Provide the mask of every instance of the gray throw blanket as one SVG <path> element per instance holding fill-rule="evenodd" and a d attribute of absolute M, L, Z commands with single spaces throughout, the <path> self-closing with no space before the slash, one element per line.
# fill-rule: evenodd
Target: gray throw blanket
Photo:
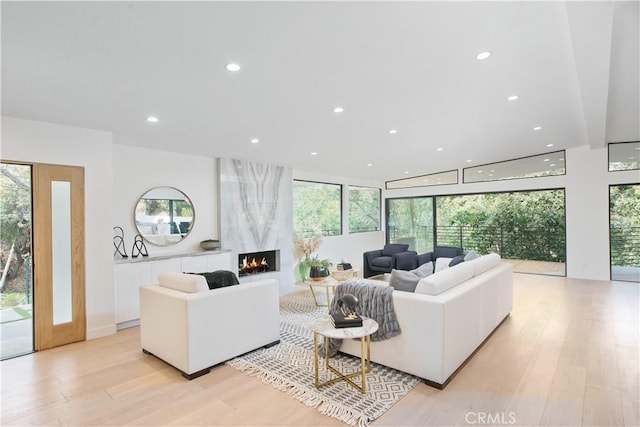
<path fill-rule="evenodd" d="M 330 313 L 340 313 L 340 309 L 337 302 L 343 296 L 347 294 L 353 295 L 358 299 L 359 303 L 356 309 L 357 314 L 373 319 L 378 323 L 379 327 L 377 331 L 371 335 L 371 341 L 379 341 L 391 338 L 401 333 L 400 327 L 398 323 L 394 308 L 392 295 L 394 288 L 389 286 L 379 285 L 373 281 L 369 280 L 356 279 L 345 282 L 336 287 L 334 297 L 331 303 L 330 309 Z M 329 339 L 329 353 L 330 357 L 335 356 L 342 342 L 340 339 Z M 323 344 L 320 345 L 320 354 L 324 354 Z"/>

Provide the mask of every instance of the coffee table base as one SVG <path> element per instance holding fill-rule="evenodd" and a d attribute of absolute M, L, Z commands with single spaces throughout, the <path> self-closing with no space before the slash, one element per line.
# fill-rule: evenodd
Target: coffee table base
<path fill-rule="evenodd" d="M 318 388 L 333 384 L 339 381 L 344 381 L 362 393 L 366 393 L 366 375 L 370 370 L 370 335 L 360 337 L 361 343 L 361 352 L 360 371 L 345 375 L 333 367 L 329 363 L 329 337 L 324 336 L 325 356 L 325 368 L 334 373 L 336 377 L 327 381 L 320 383 L 319 378 L 319 360 L 318 333 L 314 332 L 314 361 L 315 387 Z M 361 385 L 357 384 L 351 379 L 361 375 Z"/>

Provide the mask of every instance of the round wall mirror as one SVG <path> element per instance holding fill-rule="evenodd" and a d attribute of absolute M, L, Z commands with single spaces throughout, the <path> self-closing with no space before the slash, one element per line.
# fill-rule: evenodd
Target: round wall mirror
<path fill-rule="evenodd" d="M 181 191 L 172 187 L 157 187 L 148 191 L 138 200 L 134 212 L 134 221 L 139 234 L 149 243 L 161 246 L 173 245 L 183 240 L 192 230 L 195 217 L 193 205 L 190 199 Z"/>

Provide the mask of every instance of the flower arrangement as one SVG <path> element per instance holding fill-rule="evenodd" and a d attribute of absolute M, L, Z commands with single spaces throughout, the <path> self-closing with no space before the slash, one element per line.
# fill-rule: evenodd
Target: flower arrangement
<path fill-rule="evenodd" d="M 311 254 L 317 250 L 321 244 L 323 239 L 321 235 L 316 235 L 306 238 L 298 233 L 294 233 L 293 239 L 294 247 L 297 257 L 306 260 L 310 258 Z"/>
<path fill-rule="evenodd" d="M 309 277 L 311 269 L 313 269 L 315 274 L 316 271 L 321 271 L 323 275 L 328 275 L 328 268 L 333 264 L 327 259 L 321 260 L 317 255 L 312 257 L 312 253 L 318 250 L 319 247 L 323 240 L 322 235 L 315 235 L 307 238 L 294 232 L 293 240 L 295 253 L 300 261 L 298 265 L 298 273 L 301 281 L 305 281 Z"/>

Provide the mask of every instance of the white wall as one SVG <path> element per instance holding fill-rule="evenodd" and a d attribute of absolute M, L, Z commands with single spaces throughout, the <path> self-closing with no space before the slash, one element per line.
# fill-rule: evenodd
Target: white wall
<path fill-rule="evenodd" d="M 348 220 L 349 204 L 347 187 L 350 185 L 363 186 L 375 188 L 384 188 L 384 182 L 372 181 L 326 174 L 320 174 L 296 170 L 293 170 L 293 179 L 339 184 L 343 184 L 343 205 L 342 209 L 343 217 L 343 234 L 339 236 L 328 236 L 323 238 L 323 242 L 318 251 L 319 258 L 328 258 L 335 264 L 344 260 L 351 263 L 353 267 L 362 268 L 362 255 L 365 251 L 382 248 L 385 242 L 384 223 L 384 198 L 382 201 L 382 206 L 381 231 L 348 234 Z"/>
<path fill-rule="evenodd" d="M 461 184 L 385 191 L 384 197 L 389 198 L 426 195 L 443 195 L 506 191 L 565 188 L 567 241 L 567 277 L 598 280 L 610 280 L 609 261 L 609 185 L 640 182 L 640 171 L 608 172 L 608 156 L 607 148 L 591 149 L 585 146 L 566 150 L 566 175 L 560 176 L 480 183 Z"/>
<path fill-rule="evenodd" d="M 120 226 L 124 229 L 126 252 L 130 257 L 134 237 L 137 233 L 134 221 L 134 210 L 139 198 L 151 188 L 162 186 L 175 187 L 187 195 L 194 205 L 195 219 L 191 233 L 177 244 L 168 246 L 157 246 L 145 241 L 150 256 L 188 252 L 200 250 L 199 242 L 206 239 L 218 239 L 217 168 L 216 160 L 212 158 L 174 153 L 137 147 L 113 144 L 113 222 L 111 226 Z"/>
<path fill-rule="evenodd" d="M 0 154 L 3 160 L 8 160 L 78 166 L 85 167 L 85 237 L 87 338 L 90 339 L 115 333 L 112 239 L 112 207 L 113 203 L 112 138 L 111 133 L 6 117 L 2 117 L 2 143 Z"/>

